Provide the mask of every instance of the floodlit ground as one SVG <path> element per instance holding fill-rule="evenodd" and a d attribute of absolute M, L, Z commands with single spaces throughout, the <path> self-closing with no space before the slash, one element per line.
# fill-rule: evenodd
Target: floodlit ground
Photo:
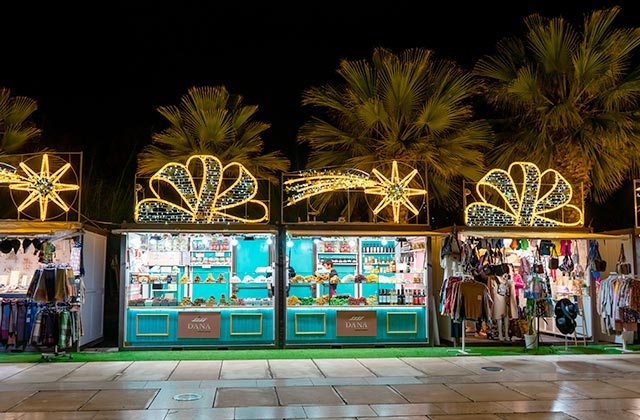
<path fill-rule="evenodd" d="M 0 419 L 150 419 L 155 420 L 190 419 L 345 418 L 442 419 L 598 419 L 615 418 L 620 420 L 640 418 L 640 355 L 599 355 L 510 356 L 429 358 L 417 357 L 395 358 L 293 359 L 204 361 L 121 361 L 46 363 L 0 363 Z M 183 394 L 195 394 L 193 401 L 180 401 L 178 395 L 189 398 Z"/>

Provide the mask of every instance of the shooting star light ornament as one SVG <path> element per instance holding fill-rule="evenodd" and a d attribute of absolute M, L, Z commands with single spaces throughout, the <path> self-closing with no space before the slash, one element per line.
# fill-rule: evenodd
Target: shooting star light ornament
<path fill-rule="evenodd" d="M 377 206 L 373 209 L 373 213 L 377 216 L 385 207 L 392 206 L 394 223 L 400 223 L 400 208 L 405 207 L 416 216 L 420 210 L 411 202 L 410 197 L 424 195 L 428 192 L 424 189 L 412 188 L 408 186 L 419 172 L 414 168 L 408 175 L 401 178 L 399 174 L 398 163 L 394 160 L 392 164 L 391 176 L 387 178 L 376 169 L 371 170 L 374 177 L 363 171 L 353 169 L 349 170 L 312 170 L 302 172 L 300 177 L 286 181 L 285 186 L 288 196 L 288 206 L 300 201 L 323 193 L 354 189 L 363 189 L 364 194 L 377 195 L 382 197 Z"/>

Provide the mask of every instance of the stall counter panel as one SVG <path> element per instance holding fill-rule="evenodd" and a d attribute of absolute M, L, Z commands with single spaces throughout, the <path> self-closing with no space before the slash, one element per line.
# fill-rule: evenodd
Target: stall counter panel
<path fill-rule="evenodd" d="M 426 325 L 426 308 L 422 306 L 399 306 L 395 307 L 381 306 L 310 306 L 308 307 L 288 307 L 287 312 L 287 344 L 300 345 L 354 343 L 376 343 L 427 342 Z"/>
<path fill-rule="evenodd" d="M 127 309 L 127 330 L 125 334 L 125 347 L 154 347 L 244 345 L 249 344 L 268 345 L 273 343 L 274 339 L 273 307 L 243 308 L 239 307 L 215 308 L 191 307 L 143 307 Z"/>

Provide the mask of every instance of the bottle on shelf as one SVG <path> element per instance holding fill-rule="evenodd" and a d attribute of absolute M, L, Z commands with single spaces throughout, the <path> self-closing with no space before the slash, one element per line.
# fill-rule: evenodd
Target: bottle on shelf
<path fill-rule="evenodd" d="M 404 285 L 401 285 L 401 288 L 399 296 L 399 300 L 398 304 L 400 305 L 404 305 L 405 303 L 405 294 Z"/>

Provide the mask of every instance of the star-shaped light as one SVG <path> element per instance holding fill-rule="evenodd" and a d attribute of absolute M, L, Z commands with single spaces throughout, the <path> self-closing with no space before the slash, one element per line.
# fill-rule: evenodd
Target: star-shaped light
<path fill-rule="evenodd" d="M 74 184 L 64 184 L 59 182 L 71 166 L 69 162 L 53 173 L 50 173 L 48 155 L 44 153 L 39 174 L 22 162 L 20 164 L 20 168 L 24 171 L 27 176 L 22 178 L 21 181 L 9 185 L 9 189 L 29 192 L 28 197 L 17 207 L 18 213 L 23 211 L 37 201 L 39 202 L 40 212 L 40 220 L 46 220 L 49 200 L 53 202 L 65 212 L 69 212 L 69 205 L 59 196 L 59 192 L 79 190 L 79 186 Z"/>
<path fill-rule="evenodd" d="M 363 189 L 365 194 L 374 194 L 384 196 L 373 212 L 376 216 L 382 209 L 392 204 L 394 222 L 399 224 L 399 215 L 400 207 L 404 206 L 415 215 L 419 214 L 419 210 L 411 202 L 409 197 L 427 194 L 426 190 L 413 188 L 409 188 L 408 185 L 419 172 L 414 168 L 405 178 L 400 179 L 398 168 L 397 161 L 393 161 L 392 166 L 392 171 L 390 179 L 381 174 L 376 168 L 372 172 L 379 181 L 376 186 Z"/>

